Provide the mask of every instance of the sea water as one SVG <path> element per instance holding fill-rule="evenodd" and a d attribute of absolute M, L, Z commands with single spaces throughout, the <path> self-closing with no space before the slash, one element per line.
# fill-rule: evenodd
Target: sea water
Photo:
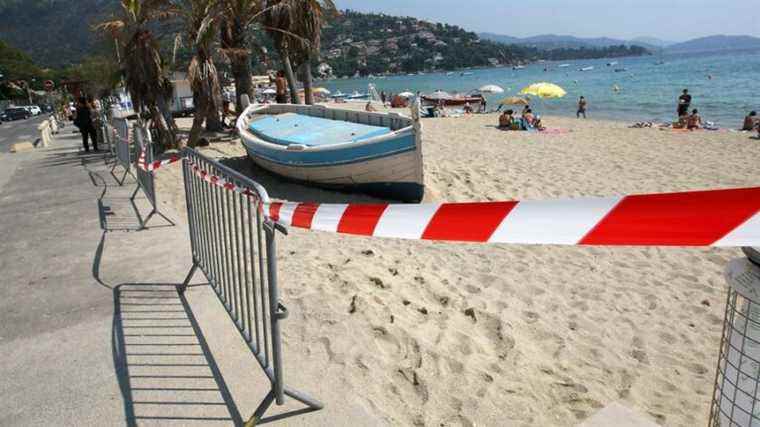
<path fill-rule="evenodd" d="M 411 75 L 325 81 L 317 83 L 333 92 L 351 93 L 355 91 L 366 92 L 369 83 L 374 84 L 378 91 L 397 93 L 404 91 L 428 93 L 438 90 L 463 94 L 488 84 L 497 84 L 506 90 L 504 94 L 488 95 L 489 109 L 495 108 L 498 100 L 504 97 L 517 95 L 522 88 L 533 83 L 546 81 L 559 85 L 568 92 L 562 99 L 532 100 L 531 107 L 540 114 L 575 116 L 579 95 L 588 99 L 588 114 L 590 118 L 636 121 L 673 121 L 676 117 L 677 99 L 683 89 L 688 88 L 693 99 L 691 108 L 699 109 L 703 120 L 713 122 L 722 127 L 737 128 L 741 126 L 744 116 L 751 110 L 760 110 L 760 50 L 712 53 L 657 55 L 640 57 L 535 63 L 517 71 L 507 67 Z M 583 72 L 578 70 L 591 66 L 595 69 Z M 560 64 L 571 64 L 567 67 L 559 67 Z M 624 68 L 625 72 L 614 72 Z"/>

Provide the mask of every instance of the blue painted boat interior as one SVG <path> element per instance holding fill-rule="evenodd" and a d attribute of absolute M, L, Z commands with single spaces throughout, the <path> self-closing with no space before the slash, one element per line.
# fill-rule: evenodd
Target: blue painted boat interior
<path fill-rule="evenodd" d="M 252 122 L 249 127 L 256 136 L 267 141 L 281 145 L 302 144 L 306 146 L 316 146 L 329 145 L 351 141 L 358 142 L 391 133 L 391 128 L 322 118 L 292 113 L 287 113 L 270 116 L 266 116 Z"/>

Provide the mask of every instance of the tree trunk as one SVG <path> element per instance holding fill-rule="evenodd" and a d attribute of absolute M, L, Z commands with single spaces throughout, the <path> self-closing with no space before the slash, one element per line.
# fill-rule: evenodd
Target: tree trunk
<path fill-rule="evenodd" d="M 160 141 L 164 149 L 172 148 L 176 146 L 176 139 L 177 127 L 174 121 L 166 99 L 162 96 L 160 96 L 157 101 L 156 112 L 153 114 L 154 118 L 154 122 L 157 122 L 157 129 L 160 137 Z"/>
<path fill-rule="evenodd" d="M 251 56 L 246 38 L 245 29 L 240 21 L 239 17 L 236 17 L 234 21 L 231 23 L 230 34 L 232 48 L 240 50 L 240 55 L 232 55 L 231 66 L 235 82 L 236 92 L 236 99 L 235 110 L 237 114 L 242 113 L 243 109 L 241 101 L 241 96 L 247 93 L 249 100 L 254 101 L 254 94 L 251 76 Z"/>
<path fill-rule="evenodd" d="M 209 105 L 206 110 L 205 118 L 206 120 L 206 130 L 212 132 L 220 132 L 224 130 L 221 119 L 219 111 L 211 105 Z"/>
<path fill-rule="evenodd" d="M 242 113 L 243 109 L 241 101 L 241 96 L 246 93 L 251 101 L 254 101 L 254 96 L 251 75 L 250 55 L 246 54 L 246 55 L 238 57 L 232 62 L 232 69 L 235 82 L 236 92 L 236 113 L 238 114 Z"/>
<path fill-rule="evenodd" d="M 302 70 L 303 82 L 305 98 L 305 103 L 309 105 L 314 105 L 313 93 L 313 89 L 311 65 L 311 59 L 310 54 L 307 54 L 304 64 L 302 64 Z"/>
<path fill-rule="evenodd" d="M 298 96 L 296 81 L 292 66 L 289 55 L 287 49 L 281 49 L 281 57 L 285 70 L 286 77 L 290 91 L 291 103 L 294 104 L 300 104 L 300 100 Z"/>
<path fill-rule="evenodd" d="M 205 98 L 194 92 L 193 99 L 194 97 L 195 113 L 193 116 L 193 122 L 189 137 L 188 146 L 191 147 L 196 147 L 202 131 L 203 129 L 203 124 L 205 116 L 206 103 Z"/>

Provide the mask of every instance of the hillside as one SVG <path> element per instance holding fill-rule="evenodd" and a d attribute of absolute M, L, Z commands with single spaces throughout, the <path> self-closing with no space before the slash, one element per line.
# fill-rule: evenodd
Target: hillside
<path fill-rule="evenodd" d="M 647 54 L 645 50 L 626 47 L 611 39 L 576 46 L 555 41 L 550 50 L 527 46 L 509 45 L 483 39 L 476 34 L 452 25 L 422 21 L 414 18 L 344 11 L 332 19 L 323 30 L 321 63 L 328 65 L 336 76 L 348 76 L 356 74 L 411 73 L 420 71 L 445 70 L 524 63 L 540 59 L 583 59 Z M 92 25 L 111 14 L 118 6 L 118 0 L 0 0 L 0 39 L 28 54 L 38 64 L 45 67 L 61 68 L 80 62 L 95 51 L 108 52 L 111 46 L 91 31 Z M 272 47 L 262 34 L 256 34 L 262 38 L 259 44 Z M 321 70 L 329 69 L 323 64 Z"/>
<path fill-rule="evenodd" d="M 760 38 L 748 36 L 738 36 L 716 35 L 717 36 L 704 37 L 669 46 L 666 51 L 673 52 L 698 52 L 721 51 L 741 50 L 760 49 Z"/>
<path fill-rule="evenodd" d="M 34 61 L 43 66 L 56 68 L 77 63 L 94 49 L 99 40 L 90 31 L 91 25 L 114 10 L 117 4 L 117 0 L 0 0 L 0 39 L 28 54 Z"/>
<path fill-rule="evenodd" d="M 411 72 L 436 69 L 452 69 L 514 63 L 527 60 L 529 52 L 488 41 L 481 41 L 477 35 L 455 26 L 444 24 L 435 24 L 407 17 L 396 17 L 378 14 L 368 14 L 346 11 L 333 19 L 323 31 L 322 44 L 322 59 L 331 66 L 335 75 L 353 75 L 357 70 L 360 74 Z"/>

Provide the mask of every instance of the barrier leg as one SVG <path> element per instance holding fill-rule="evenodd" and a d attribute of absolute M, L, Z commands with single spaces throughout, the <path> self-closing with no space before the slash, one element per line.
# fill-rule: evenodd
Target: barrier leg
<path fill-rule="evenodd" d="M 194 276 L 198 269 L 198 263 L 194 261 L 193 265 L 190 270 L 183 282 L 177 289 L 179 293 L 183 294 L 186 290 L 190 282 Z"/>
<path fill-rule="evenodd" d="M 145 228 L 145 226 L 154 215 L 157 215 L 161 217 L 169 223 L 170 225 L 175 226 L 176 224 L 162 213 L 156 209 L 154 207 L 152 210 L 143 222 L 143 228 Z"/>
<path fill-rule="evenodd" d="M 253 427 L 257 425 L 259 421 L 263 418 L 264 414 L 271 405 L 275 399 L 275 395 L 274 390 L 271 390 L 257 408 L 254 413 L 251 417 L 244 425 L 246 427 Z"/>

